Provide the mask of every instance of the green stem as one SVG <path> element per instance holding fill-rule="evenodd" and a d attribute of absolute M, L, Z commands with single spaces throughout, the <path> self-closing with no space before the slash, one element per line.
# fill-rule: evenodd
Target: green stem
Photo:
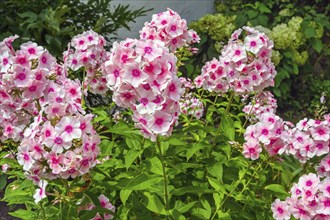
<path fill-rule="evenodd" d="M 233 193 L 239 185 L 245 176 L 251 165 L 250 163 L 249 165 L 242 176 L 239 179 L 236 183 L 235 187 L 230 191 L 222 201 L 218 208 L 216 210 L 214 214 L 212 215 L 211 220 L 213 220 L 216 216 L 218 212 L 221 208 L 225 202 Z"/>
<path fill-rule="evenodd" d="M 163 175 L 164 183 L 164 198 L 165 208 L 168 215 L 169 209 L 168 186 L 166 171 L 165 166 L 164 159 L 161 148 L 160 143 L 159 137 L 157 137 L 157 147 L 159 151 L 159 154 L 161 162 Z M 167 215 L 166 218 L 167 220 Z"/>
<path fill-rule="evenodd" d="M 41 210 L 43 219 L 46 219 L 45 211 L 43 205 L 43 201 L 41 204 Z"/>
<path fill-rule="evenodd" d="M 82 86 L 82 90 L 81 93 L 82 91 L 81 104 L 83 109 L 85 110 L 86 108 L 85 103 L 84 90 L 85 90 L 84 86 L 85 88 L 84 84 L 86 73 L 86 69 L 84 69 L 83 72 Z"/>
<path fill-rule="evenodd" d="M 213 151 L 215 147 L 216 139 L 219 134 L 221 127 L 219 122 L 219 125 L 215 135 L 212 142 L 211 149 L 209 153 L 209 158 L 210 158 Z M 233 91 L 230 95 L 229 99 L 228 104 L 227 106 L 224 114 L 227 115 L 228 115 L 229 111 L 230 111 L 230 107 L 231 107 L 234 95 Z"/>

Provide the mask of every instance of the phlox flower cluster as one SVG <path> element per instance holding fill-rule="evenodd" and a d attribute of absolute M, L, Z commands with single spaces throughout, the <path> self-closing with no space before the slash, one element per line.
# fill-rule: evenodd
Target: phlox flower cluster
<path fill-rule="evenodd" d="M 273 213 L 273 217 L 277 220 L 288 220 L 292 216 L 296 219 L 305 219 L 303 220 L 312 219 L 330 219 L 330 178 L 326 178 L 322 180 L 315 174 L 311 173 L 307 175 L 305 174 L 299 178 L 299 181 L 293 185 L 290 191 L 290 197 L 287 197 L 285 201 L 277 199 L 272 203 L 271 208 Z"/>
<path fill-rule="evenodd" d="M 100 203 L 101 207 L 109 210 L 113 213 L 115 212 L 116 208 L 115 206 L 110 203 L 109 198 L 102 194 L 98 197 L 98 199 Z M 113 219 L 114 216 L 112 214 L 108 213 L 104 213 L 102 217 L 98 212 L 91 220 L 106 220 Z M 79 207 L 79 211 L 88 210 L 92 210 L 96 208 L 96 207 L 93 203 L 89 203 L 83 206 Z"/>
<path fill-rule="evenodd" d="M 316 167 L 317 174 L 321 177 L 330 177 L 330 154 L 328 154 L 328 155 L 324 157 Z"/>
<path fill-rule="evenodd" d="M 82 67 L 83 67 L 86 72 L 86 75 L 83 83 L 84 87 L 84 92 L 88 89 L 91 93 L 98 94 L 105 94 L 108 89 L 106 85 L 107 83 L 106 77 L 104 76 L 100 70 L 101 65 L 104 63 L 107 58 L 108 54 L 104 48 L 106 42 L 104 38 L 98 34 L 91 30 L 82 33 L 74 37 L 69 45 L 69 50 L 64 53 L 64 62 L 65 66 L 74 71 L 76 71 Z"/>
<path fill-rule="evenodd" d="M 22 165 L 27 177 L 37 183 L 42 179 L 52 179 L 63 178 L 61 179 L 75 178 L 88 172 L 93 167 L 96 165 L 96 158 L 99 152 L 98 144 L 100 143 L 100 138 L 93 129 L 91 123 L 92 115 L 85 115 L 77 114 L 54 119 L 52 120 L 44 120 L 38 118 L 34 123 L 30 125 L 28 132 L 25 133 L 25 137 L 18 148 L 17 159 L 20 165 Z"/>
<path fill-rule="evenodd" d="M 305 118 L 297 123 L 295 127 L 290 131 L 290 135 L 287 141 L 287 151 L 286 149 L 287 154 L 291 154 L 295 156 L 300 162 L 304 163 L 308 160 L 312 158 L 317 156 L 321 156 L 329 153 L 330 137 L 330 125 L 329 121 L 325 120 L 319 120 L 309 119 Z"/>
<path fill-rule="evenodd" d="M 175 52 L 178 48 L 191 45 L 191 44 L 199 42 L 200 38 L 194 30 L 188 30 L 186 19 L 182 19 L 178 13 L 168 8 L 167 11 L 152 15 L 152 19 L 150 22 L 146 22 L 144 26 L 140 32 L 140 38 L 142 39 L 159 40 L 165 43 L 166 47 L 170 48 L 170 52 Z"/>
<path fill-rule="evenodd" d="M 246 142 L 243 145 L 243 154 L 246 158 L 250 158 L 253 160 L 259 159 L 259 155 L 262 150 L 262 146 L 267 150 L 270 155 L 282 154 L 286 149 L 285 145 L 286 145 L 285 141 L 289 134 L 288 130 L 289 130 L 291 124 L 282 120 L 280 117 L 272 113 L 266 113 L 259 116 L 260 120 L 255 124 L 248 126 L 244 134 L 244 138 Z"/>
<path fill-rule="evenodd" d="M 306 118 L 300 121 L 294 126 L 289 122 L 285 122 L 277 116 L 271 113 L 266 113 L 261 115 L 259 121 L 255 124 L 249 126 L 246 130 L 244 137 L 246 142 L 243 146 L 243 154 L 248 158 L 252 158 L 252 153 L 256 150 L 261 151 L 260 144 L 262 144 L 272 157 L 274 154 L 283 154 L 294 155 L 302 164 L 313 157 L 325 155 L 329 153 L 330 139 L 330 127 L 329 120 L 320 120 L 308 119 Z M 324 168 L 321 161 L 320 168 L 320 172 Z M 254 158 L 255 159 L 259 158 L 256 154 Z"/>
<path fill-rule="evenodd" d="M 61 72 L 60 66 L 56 64 L 56 60 L 47 50 L 33 42 L 28 42 L 21 45 L 19 50 L 14 50 L 11 43 L 19 36 L 14 36 L 4 39 L 0 44 L 0 114 L 0 141 L 11 139 L 15 141 L 20 141 L 23 137 L 22 133 L 25 128 L 30 122 L 32 118 L 38 114 L 38 100 L 42 98 L 44 93 L 48 89 L 48 85 L 53 82 L 51 79 L 56 79 Z"/>
<path fill-rule="evenodd" d="M 203 66 L 201 75 L 195 78 L 194 82 L 198 87 L 202 87 L 210 92 L 225 93 L 229 91 L 233 91 L 237 94 L 244 94 L 261 91 L 265 88 L 274 85 L 274 78 L 277 72 L 276 71 L 274 65 L 271 61 L 271 54 L 273 46 L 273 42 L 264 34 L 250 27 L 243 27 L 243 29 L 237 29 L 232 35 L 227 45 L 223 48 L 219 59 L 214 58 Z"/>
<path fill-rule="evenodd" d="M 263 91 L 252 97 L 251 101 L 246 105 L 244 107 L 242 111 L 247 114 L 250 119 L 250 121 L 255 122 L 259 117 L 265 113 L 276 113 L 277 105 L 277 101 L 274 97 L 271 92 L 267 91 Z"/>
<path fill-rule="evenodd" d="M 182 114 L 187 115 L 191 115 L 197 119 L 199 119 L 203 116 L 204 110 L 204 106 L 203 102 L 199 99 L 193 96 L 190 90 L 195 88 L 195 87 L 189 78 L 180 77 L 180 80 L 185 88 L 186 88 L 185 92 L 182 96 L 179 103 L 180 105 L 180 109 Z"/>
<path fill-rule="evenodd" d="M 158 40 L 143 40 L 127 39 L 119 43 L 115 42 L 108 60 L 104 63 L 103 71 L 107 78 L 107 85 L 113 92 L 113 100 L 118 106 L 132 109 L 133 113 L 133 119 L 137 127 L 141 130 L 145 137 L 149 137 L 154 141 L 157 135 L 170 135 L 174 124 L 177 120 L 180 113 L 179 101 L 182 93 L 183 93 L 182 84 L 177 76 L 176 59 L 175 55 L 171 53 L 164 43 Z"/>

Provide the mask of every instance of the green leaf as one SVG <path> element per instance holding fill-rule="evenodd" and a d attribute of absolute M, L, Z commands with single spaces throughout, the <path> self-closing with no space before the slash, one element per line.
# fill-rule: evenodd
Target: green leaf
<path fill-rule="evenodd" d="M 139 157 L 143 152 L 143 150 L 138 151 L 132 150 L 128 151 L 128 152 L 125 157 L 125 167 L 128 169 L 130 167 L 137 157 Z"/>
<path fill-rule="evenodd" d="M 266 5 L 261 3 L 258 8 L 260 12 L 267 13 L 271 13 L 271 11 Z"/>
<path fill-rule="evenodd" d="M 160 160 L 156 155 L 155 157 L 154 157 L 150 159 L 149 158 L 150 165 L 151 167 L 150 166 L 150 171 L 156 174 L 163 175 L 162 164 Z"/>
<path fill-rule="evenodd" d="M 244 26 L 248 20 L 248 17 L 244 14 L 242 13 L 237 16 L 235 21 L 236 25 L 238 28 Z"/>
<path fill-rule="evenodd" d="M 258 11 L 253 10 L 249 10 L 245 12 L 247 13 L 245 14 L 247 14 L 249 19 L 255 18 L 258 14 Z"/>
<path fill-rule="evenodd" d="M 277 75 L 275 79 L 275 87 L 278 88 L 281 83 L 284 79 L 289 78 L 290 76 L 289 72 L 283 68 L 279 68 Z"/>
<path fill-rule="evenodd" d="M 224 196 L 223 195 L 225 194 L 213 193 L 213 197 L 215 204 L 216 208 L 219 208 L 221 202 Z"/>
<path fill-rule="evenodd" d="M 319 39 L 314 38 L 312 39 L 311 40 L 311 44 L 314 49 L 319 53 L 321 52 L 324 46 L 323 45 L 322 41 Z"/>
<path fill-rule="evenodd" d="M 212 193 L 213 191 L 213 190 L 200 186 L 187 186 L 185 187 L 180 188 L 176 189 L 173 189 L 171 192 L 171 194 L 176 195 L 182 195 L 190 193 L 193 194 L 201 194 Z"/>
<path fill-rule="evenodd" d="M 215 190 L 220 192 L 224 194 L 226 193 L 226 191 L 224 187 L 224 184 L 220 182 L 220 181 L 210 177 L 207 177 L 208 180 L 210 184 Z"/>
<path fill-rule="evenodd" d="M 220 122 L 221 129 L 222 131 L 229 140 L 233 141 L 235 138 L 235 127 L 233 119 L 229 116 L 227 115 L 223 115 L 221 118 L 221 124 Z"/>
<path fill-rule="evenodd" d="M 231 220 L 232 219 L 229 213 L 225 213 L 220 210 L 219 210 L 217 214 L 218 215 L 218 219 L 221 220 Z"/>
<path fill-rule="evenodd" d="M 306 37 L 307 38 L 311 38 L 316 36 L 316 32 L 315 28 L 311 27 L 307 27 L 304 31 L 304 33 Z"/>
<path fill-rule="evenodd" d="M 187 161 L 198 151 L 206 147 L 200 143 L 195 144 L 195 143 L 191 146 L 192 147 L 188 149 L 186 155 Z"/>
<path fill-rule="evenodd" d="M 295 63 L 292 64 L 293 72 L 295 75 L 298 75 L 299 73 L 298 65 Z"/>
<path fill-rule="evenodd" d="M 150 187 L 151 187 L 160 182 L 164 179 L 163 178 L 158 176 L 149 176 L 145 174 L 141 174 L 136 177 L 124 187 L 124 189 L 135 190 L 146 190 Z"/>
<path fill-rule="evenodd" d="M 189 211 L 196 203 L 196 201 L 192 202 L 191 202 L 177 209 L 180 213 L 185 213 Z"/>
<path fill-rule="evenodd" d="M 159 214 L 166 215 L 167 215 L 167 213 L 165 209 L 164 204 L 162 203 L 157 195 L 149 193 L 150 192 L 144 192 L 143 194 L 147 197 L 147 201 L 145 202 L 144 203 L 145 207 L 151 211 Z"/>
<path fill-rule="evenodd" d="M 126 190 L 124 189 L 120 191 L 120 198 L 123 204 L 125 205 L 127 200 L 130 195 L 132 191 L 133 190 Z"/>
<path fill-rule="evenodd" d="M 7 183 L 6 179 L 6 175 L 5 174 L 1 174 L 3 175 L 0 175 L 0 190 L 4 188 L 5 187 Z"/>
<path fill-rule="evenodd" d="M 36 212 L 28 210 L 19 209 L 14 212 L 9 212 L 10 215 L 18 218 L 30 220 L 30 219 L 34 219 L 36 218 L 35 214 Z"/>
<path fill-rule="evenodd" d="M 219 180 L 222 181 L 223 171 L 222 162 L 218 162 L 216 163 L 210 167 L 207 168 L 208 172 Z"/>
<path fill-rule="evenodd" d="M 276 184 L 271 184 L 267 186 L 266 185 L 265 189 L 268 190 L 282 194 L 287 195 L 289 195 L 287 191 L 286 191 L 282 185 Z"/>

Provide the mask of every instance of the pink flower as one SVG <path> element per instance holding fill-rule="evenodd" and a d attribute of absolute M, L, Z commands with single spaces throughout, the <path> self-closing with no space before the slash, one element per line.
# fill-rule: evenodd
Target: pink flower
<path fill-rule="evenodd" d="M 262 150 L 261 146 L 256 142 L 255 141 L 251 141 L 243 144 L 243 155 L 247 158 L 252 158 L 250 159 L 255 160 L 259 158 L 259 155 Z"/>
<path fill-rule="evenodd" d="M 152 131 L 156 134 L 162 134 L 166 133 L 169 129 L 172 121 L 172 116 L 169 114 L 164 112 L 158 111 L 153 115 L 153 116 L 150 120 L 149 118 L 148 124 L 150 124 L 150 127 Z"/>
<path fill-rule="evenodd" d="M 63 117 L 60 121 L 55 127 L 55 131 L 59 133 L 57 134 L 60 134 L 62 139 L 66 142 L 70 141 L 74 139 L 80 138 L 82 134 L 82 132 L 80 128 L 80 124 L 78 120 L 69 118 L 70 117 Z"/>
<path fill-rule="evenodd" d="M 17 87 L 26 87 L 32 83 L 33 78 L 32 78 L 33 76 L 30 70 L 25 67 L 19 65 L 15 65 L 14 70 L 15 74 L 16 73 L 14 77 L 14 82 Z"/>
<path fill-rule="evenodd" d="M 38 183 L 39 188 L 36 191 L 33 197 L 35 199 L 35 203 L 37 204 L 43 199 L 47 197 L 46 194 L 46 187 L 48 184 L 49 183 L 45 180 L 40 180 L 39 185 Z"/>
<path fill-rule="evenodd" d="M 64 165 L 63 162 L 64 157 L 63 156 L 62 154 L 56 155 L 58 154 L 51 152 L 53 153 L 49 153 L 46 157 L 48 159 L 47 162 L 49 166 L 52 171 L 53 174 L 58 174 L 63 170 L 62 166 Z"/>
<path fill-rule="evenodd" d="M 288 204 L 284 201 L 279 201 L 281 200 L 277 199 L 272 203 L 271 207 L 273 214 L 273 218 L 277 220 L 286 220 L 290 219 L 291 214 L 290 213 Z"/>
<path fill-rule="evenodd" d="M 315 126 L 310 128 L 311 133 L 312 137 L 316 140 L 323 141 L 328 141 L 330 138 L 330 130 L 329 126 L 323 125 L 325 124 L 321 124 L 319 125 L 315 125 Z"/>
<path fill-rule="evenodd" d="M 29 146 L 25 145 L 18 148 L 18 150 L 17 159 L 19 164 L 22 165 L 23 165 L 23 170 L 27 171 L 28 170 L 34 165 L 32 164 L 36 161 L 31 157 L 31 154 L 29 150 Z"/>
<path fill-rule="evenodd" d="M 138 41 L 138 43 L 136 45 L 136 51 L 139 55 L 140 54 L 145 57 L 148 62 L 151 62 L 163 54 L 163 50 L 162 47 L 164 47 L 164 43 L 160 42 L 162 41 L 147 40 L 145 41 Z"/>
<path fill-rule="evenodd" d="M 132 85 L 132 86 L 136 88 L 145 82 L 145 81 L 148 77 L 148 75 L 142 71 L 138 65 L 134 64 L 132 65 L 128 65 L 125 72 L 124 71 L 124 76 L 123 81 L 128 83 Z"/>

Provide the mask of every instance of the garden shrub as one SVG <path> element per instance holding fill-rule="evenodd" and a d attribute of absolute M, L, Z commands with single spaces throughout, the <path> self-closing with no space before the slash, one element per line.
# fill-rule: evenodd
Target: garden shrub
<path fill-rule="evenodd" d="M 0 44 L 0 56 L 2 64 L 0 71 L 0 100 L 1 168 L 2 175 L 14 180 L 6 188 L 3 200 L 10 204 L 22 204 L 26 207 L 9 214 L 24 219 L 272 219 L 288 219 L 292 216 L 299 219 L 326 218 L 330 216 L 328 187 L 330 171 L 329 164 L 330 118 L 325 109 L 318 111 L 314 119 L 301 117 L 297 125 L 277 115 L 277 102 L 273 95 L 265 89 L 276 85 L 277 70 L 272 60 L 272 49 L 277 47 L 267 34 L 257 28 L 245 26 L 234 31 L 223 45 L 218 56 L 207 57 L 206 63 L 193 67 L 200 70 L 193 73 L 191 59 L 197 55 L 198 46 L 205 43 L 205 37 L 199 37 L 175 11 L 170 9 L 155 15 L 141 30 L 139 39 L 128 39 L 113 43 L 111 49 L 107 51 L 105 38 L 90 29 L 73 37 L 64 51 L 61 64 L 47 49 L 29 41 L 16 47 L 13 43 L 19 36 L 6 37 Z M 85 103 L 90 94 L 99 94 L 110 102 L 94 107 Z"/>

